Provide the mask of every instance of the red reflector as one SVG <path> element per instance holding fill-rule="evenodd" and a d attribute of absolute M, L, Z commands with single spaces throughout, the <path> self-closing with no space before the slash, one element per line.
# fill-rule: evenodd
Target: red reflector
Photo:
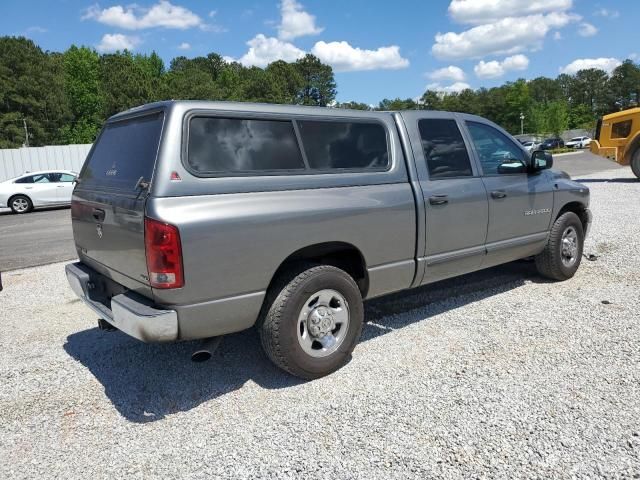
<path fill-rule="evenodd" d="M 181 246 L 179 231 L 177 227 L 149 218 L 145 218 L 145 240 L 146 260 L 150 283 L 153 288 L 165 289 L 182 287 L 184 283 Z"/>
<path fill-rule="evenodd" d="M 172 171 L 170 178 L 171 181 L 181 181 L 181 177 L 180 176 L 176 171 Z"/>

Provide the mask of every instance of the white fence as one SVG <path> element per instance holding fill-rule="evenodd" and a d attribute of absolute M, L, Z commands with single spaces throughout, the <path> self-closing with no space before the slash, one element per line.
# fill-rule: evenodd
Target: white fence
<path fill-rule="evenodd" d="M 35 171 L 53 169 L 64 169 L 79 172 L 91 147 L 91 143 L 81 145 L 72 145 L 37 147 L 13 149 L 0 149 L 0 181 L 2 181 L 18 176 L 28 171 Z"/>

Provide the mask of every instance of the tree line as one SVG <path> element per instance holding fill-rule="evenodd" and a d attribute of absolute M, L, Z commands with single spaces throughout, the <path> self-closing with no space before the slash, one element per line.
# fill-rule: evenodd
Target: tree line
<path fill-rule="evenodd" d="M 468 89 L 459 92 L 444 94 L 434 91 L 426 91 L 419 100 L 407 99 L 382 100 L 376 110 L 420 109 L 441 110 L 475 114 L 489 119 L 502 126 L 512 134 L 519 134 L 523 126 L 525 133 L 558 135 L 568 129 L 580 129 L 593 130 L 598 118 L 606 114 L 640 105 L 640 66 L 631 60 L 626 60 L 609 74 L 603 70 L 591 68 L 579 71 L 574 75 L 563 73 L 556 78 L 540 77 L 530 80 L 521 79 L 492 88 Z M 367 105 L 352 103 L 343 105 L 350 108 L 371 109 Z M 524 115 L 523 125 L 520 116 Z"/>
<path fill-rule="evenodd" d="M 26 143 L 24 124 L 27 123 L 29 146 L 83 143 L 92 143 L 103 123 L 109 116 L 135 106 L 159 100 L 177 99 L 225 100 L 325 106 L 335 100 L 336 85 L 331 67 L 323 64 L 314 55 L 308 55 L 294 62 L 275 61 L 265 68 L 245 67 L 235 62 L 228 62 L 216 53 L 191 59 L 181 56 L 173 59 L 168 68 L 157 54 L 134 54 L 127 51 L 101 55 L 92 48 L 72 46 L 64 52 L 45 52 L 31 40 L 21 37 L 0 37 L 0 148 L 16 148 Z"/>
<path fill-rule="evenodd" d="M 539 133 L 556 133 L 569 128 L 592 128 L 597 117 L 603 114 L 637 105 L 640 95 L 640 67 L 628 59 L 610 74 L 598 69 L 583 70 L 574 75 L 563 74 L 554 79 L 543 77 L 506 83 L 499 87 L 445 94 L 427 90 L 420 99 L 384 99 L 375 107 L 358 102 L 336 103 L 336 84 L 332 68 L 310 54 L 294 62 L 275 61 L 264 68 L 246 67 L 236 62 L 228 62 L 216 53 L 190 59 L 183 56 L 175 57 L 167 67 L 157 54 L 134 54 L 127 51 L 101 55 L 92 48 L 72 46 L 64 52 L 46 52 L 26 37 L 0 37 L 0 148 L 14 148 L 27 144 L 34 146 L 93 142 L 106 117 L 141 104 L 168 99 L 226 100 L 325 106 L 373 110 L 430 109 L 472 113 L 491 119 L 513 133 L 520 133 L 520 114 L 525 114 L 525 131 Z"/>

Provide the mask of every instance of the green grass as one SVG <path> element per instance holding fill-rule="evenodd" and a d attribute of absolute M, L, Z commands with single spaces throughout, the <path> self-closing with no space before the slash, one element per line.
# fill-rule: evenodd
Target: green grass
<path fill-rule="evenodd" d="M 550 153 L 555 154 L 559 154 L 572 152 L 576 152 L 577 150 L 573 148 L 568 148 L 564 147 L 562 148 L 558 148 L 550 150 Z"/>

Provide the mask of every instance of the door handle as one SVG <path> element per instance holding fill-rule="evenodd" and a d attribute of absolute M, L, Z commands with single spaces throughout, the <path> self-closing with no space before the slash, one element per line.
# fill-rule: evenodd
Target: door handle
<path fill-rule="evenodd" d="M 101 222 L 104 221 L 105 215 L 105 211 L 101 209 L 94 208 L 92 212 L 92 216 L 97 222 Z"/>
<path fill-rule="evenodd" d="M 443 205 L 448 204 L 448 196 L 446 195 L 436 195 L 429 197 L 429 203 L 432 205 Z"/>
<path fill-rule="evenodd" d="M 495 199 L 502 199 L 507 197 L 507 193 L 504 191 L 500 190 L 498 191 L 492 191 L 491 193 L 491 197 Z"/>
<path fill-rule="evenodd" d="M 58 185 L 57 188 L 64 188 L 64 185 Z"/>

